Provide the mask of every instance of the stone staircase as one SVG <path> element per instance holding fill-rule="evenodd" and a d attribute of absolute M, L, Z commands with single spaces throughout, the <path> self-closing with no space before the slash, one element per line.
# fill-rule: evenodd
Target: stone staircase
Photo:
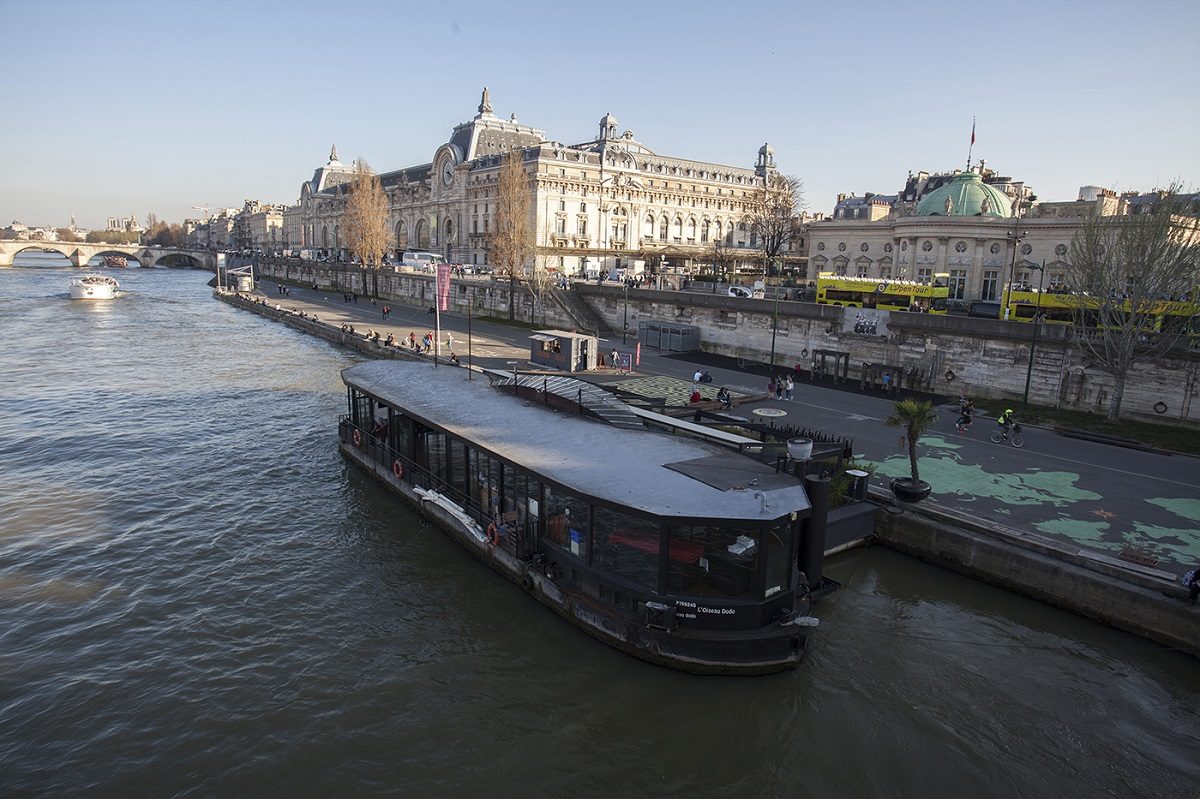
<path fill-rule="evenodd" d="M 597 313 L 585 299 L 575 292 L 569 291 L 554 290 L 548 294 L 575 323 L 578 330 L 602 338 L 609 338 L 615 334 L 604 319 Z"/>
<path fill-rule="evenodd" d="M 571 377 L 552 375 L 535 375 L 517 375 L 517 384 L 519 388 L 546 392 L 579 404 L 587 413 L 615 427 L 631 429 L 644 429 L 644 424 L 628 405 L 598 386 Z M 494 372 L 493 385 L 499 387 L 513 386 L 513 375 Z"/>

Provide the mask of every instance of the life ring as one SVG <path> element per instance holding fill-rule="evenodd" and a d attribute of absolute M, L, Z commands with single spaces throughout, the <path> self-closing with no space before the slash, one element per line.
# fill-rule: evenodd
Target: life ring
<path fill-rule="evenodd" d="M 353 442 L 356 447 L 362 447 L 362 435 L 360 430 L 356 428 L 352 434 L 352 438 Z"/>
<path fill-rule="evenodd" d="M 1153 407 L 1154 411 L 1158 414 L 1164 414 L 1168 410 L 1168 406 L 1162 401 L 1158 401 Z"/>
<path fill-rule="evenodd" d="M 803 348 L 801 354 L 802 358 L 808 358 L 809 354 L 809 350 L 807 348 Z"/>
<path fill-rule="evenodd" d="M 499 536 L 495 523 L 490 523 L 486 532 L 488 542 L 494 546 L 498 544 L 499 540 Z"/>
<path fill-rule="evenodd" d="M 948 369 L 944 375 L 947 382 L 953 382 L 955 378 L 955 373 L 951 370 Z"/>
<path fill-rule="evenodd" d="M 392 469 L 394 476 L 398 479 L 402 479 L 404 474 L 404 470 L 403 466 L 397 458 L 392 465 Z"/>

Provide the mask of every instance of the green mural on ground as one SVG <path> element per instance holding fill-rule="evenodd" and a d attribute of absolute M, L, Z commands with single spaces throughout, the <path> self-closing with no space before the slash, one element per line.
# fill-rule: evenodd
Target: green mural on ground
<path fill-rule="evenodd" d="M 963 499 L 971 500 L 989 498 L 1004 504 L 1022 506 L 1044 505 L 1062 507 L 1082 501 L 1094 501 L 1102 498 L 1099 494 L 1080 488 L 1075 484 L 1081 479 L 1078 473 L 1063 471 L 1048 471 L 1032 468 L 1022 473 L 987 473 L 980 465 L 961 463 L 955 453 L 945 451 L 959 446 L 934 437 L 928 437 L 924 441 L 931 450 L 937 448 L 933 454 L 918 457 L 918 466 L 923 480 L 933 485 L 938 494 L 954 494 Z M 876 463 L 877 473 L 891 477 L 905 477 L 909 475 L 909 463 L 906 454 L 898 454 Z"/>

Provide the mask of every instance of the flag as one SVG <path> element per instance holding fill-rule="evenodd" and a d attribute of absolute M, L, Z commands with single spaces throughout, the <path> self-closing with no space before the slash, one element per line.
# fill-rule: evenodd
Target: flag
<path fill-rule="evenodd" d="M 973 117 L 972 131 L 971 134 L 970 145 L 971 143 L 972 147 L 976 140 L 975 129 L 975 121 Z"/>
<path fill-rule="evenodd" d="M 449 264 L 442 263 L 437 265 L 436 287 L 438 304 L 439 311 L 445 311 L 449 310 L 450 280 L 451 268 Z"/>

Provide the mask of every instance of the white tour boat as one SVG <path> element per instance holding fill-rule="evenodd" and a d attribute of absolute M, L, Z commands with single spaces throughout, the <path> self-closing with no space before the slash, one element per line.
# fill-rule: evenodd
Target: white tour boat
<path fill-rule="evenodd" d="M 120 287 L 116 279 L 108 276 L 97 274 L 87 274 L 70 280 L 70 295 L 72 299 L 112 299 L 117 297 Z"/>

